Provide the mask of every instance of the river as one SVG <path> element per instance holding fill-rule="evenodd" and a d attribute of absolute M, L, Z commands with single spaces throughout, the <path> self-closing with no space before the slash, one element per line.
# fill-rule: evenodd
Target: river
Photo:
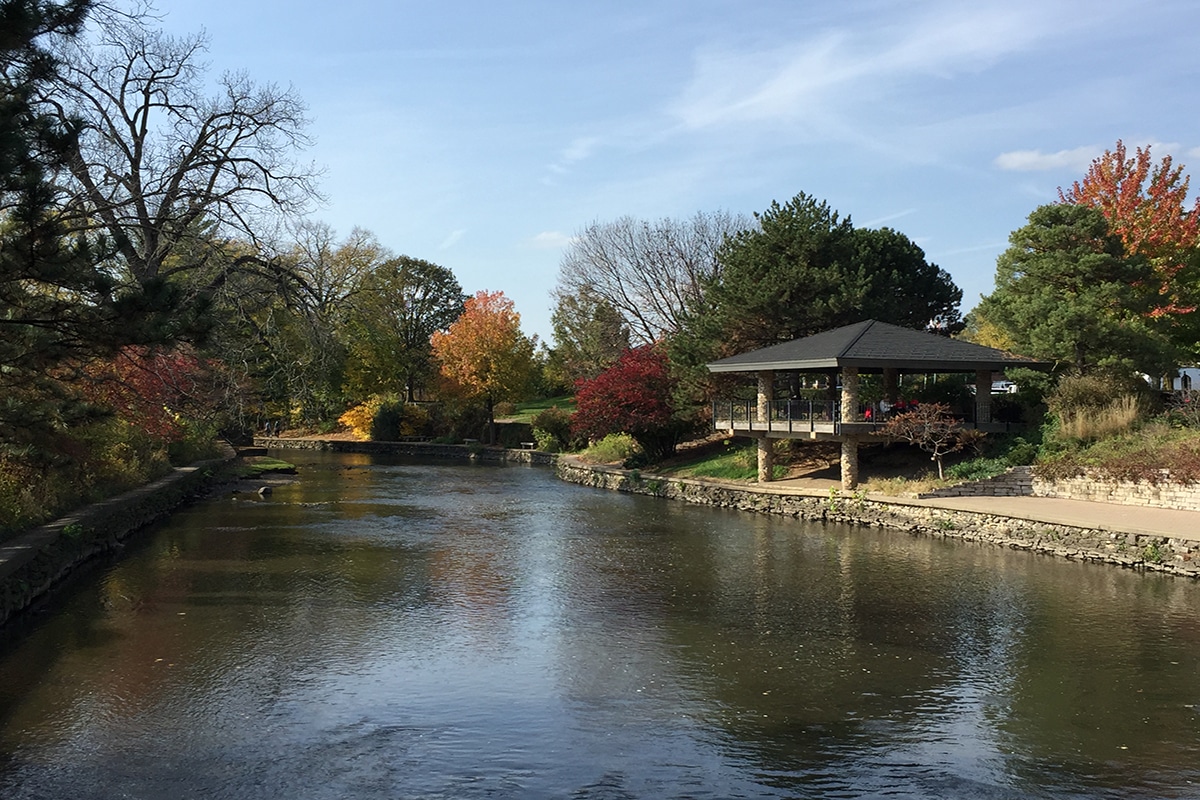
<path fill-rule="evenodd" d="M 118 798 L 382 798 L 1200 797 L 1200 583 L 986 546 L 720 510 L 563 484 L 546 468 L 421 463 L 375 456 L 287 452 L 301 478 L 266 497 L 221 495 L 186 509 L 130 546 L 120 559 L 91 569 L 50 606 L 9 632 L 0 652 L 0 798 Z"/>

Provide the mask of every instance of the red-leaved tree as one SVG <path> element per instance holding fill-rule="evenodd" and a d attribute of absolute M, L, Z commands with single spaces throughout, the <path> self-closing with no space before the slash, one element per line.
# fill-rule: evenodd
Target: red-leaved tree
<path fill-rule="evenodd" d="M 613 433 L 627 433 L 637 441 L 650 460 L 657 461 L 672 454 L 687 426 L 675 413 L 672 397 L 674 387 L 665 350 L 657 345 L 645 345 L 626 350 L 614 365 L 592 379 L 578 382 L 576 396 L 577 410 L 572 419 L 573 430 L 577 435 L 591 439 L 599 439 Z"/>
<path fill-rule="evenodd" d="M 1112 232 L 1120 237 L 1128 253 L 1142 255 L 1149 260 L 1160 283 L 1160 300 L 1150 315 L 1154 317 L 1195 313 L 1200 301 L 1188 280 L 1180 276 L 1200 244 L 1200 198 L 1188 204 L 1189 177 L 1183 173 L 1183 165 L 1175 166 L 1170 155 L 1164 156 L 1157 165 L 1152 165 L 1150 146 L 1138 147 L 1130 158 L 1122 141 L 1118 140 L 1115 148 L 1094 160 L 1082 181 L 1076 181 L 1068 191 L 1059 190 L 1060 202 L 1097 207 L 1108 220 Z"/>
<path fill-rule="evenodd" d="M 180 413 L 191 417 L 205 416 L 212 413 L 211 389 L 213 365 L 184 346 L 163 350 L 130 345 L 108 360 L 92 362 L 88 370 L 88 380 L 85 384 L 85 396 L 93 402 L 106 407 L 122 419 L 142 429 L 154 437 L 166 441 L 177 441 L 182 434 Z"/>

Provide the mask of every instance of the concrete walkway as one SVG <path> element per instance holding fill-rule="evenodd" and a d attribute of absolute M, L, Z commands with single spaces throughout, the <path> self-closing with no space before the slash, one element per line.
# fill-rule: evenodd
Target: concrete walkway
<path fill-rule="evenodd" d="M 866 494 L 868 499 L 895 504 L 941 508 L 979 513 L 1025 520 L 1124 533 L 1200 541 L 1200 510 L 1190 511 L 1043 497 L 957 497 L 918 499 L 890 495 Z M 840 481 L 801 477 L 777 481 L 758 488 L 768 493 L 827 496 L 831 488 L 840 490 Z"/>

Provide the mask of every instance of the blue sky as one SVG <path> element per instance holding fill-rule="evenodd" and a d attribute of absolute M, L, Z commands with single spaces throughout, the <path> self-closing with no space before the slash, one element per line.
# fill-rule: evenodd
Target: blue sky
<path fill-rule="evenodd" d="M 294 86 L 309 107 L 316 144 L 305 155 L 326 169 L 321 185 L 329 201 L 312 213 L 344 235 L 357 225 L 373 231 L 389 249 L 450 267 L 468 292 L 500 289 L 515 301 L 526 331 L 549 339 L 551 300 L 563 247 L 585 225 L 626 215 L 652 219 L 720 210 L 750 214 L 803 191 L 827 201 L 859 226 L 897 228 L 918 243 L 964 290 L 964 312 L 992 287 L 995 259 L 1030 212 L 1082 175 L 1091 159 L 1122 139 L 1130 149 L 1145 144 L 1199 170 L 1200 3 L 1122 0 L 963 2 L 650 0 L 597 2 L 312 2 L 308 0 L 195 0 L 161 5 L 167 31 L 208 31 L 212 70 L 245 70 L 258 81 Z"/>

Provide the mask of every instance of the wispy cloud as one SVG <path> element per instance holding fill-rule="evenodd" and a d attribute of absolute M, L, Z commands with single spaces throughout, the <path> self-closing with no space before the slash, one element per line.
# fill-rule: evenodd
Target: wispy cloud
<path fill-rule="evenodd" d="M 998 168 L 1008 171 L 1022 171 L 1027 172 L 1068 170 L 1076 172 L 1084 172 L 1094 159 L 1103 153 L 1104 147 L 1089 145 L 1067 150 L 1062 150 L 1051 153 L 1044 153 L 1039 150 L 1021 150 L 1002 153 L 995 158 L 994 163 Z"/>
<path fill-rule="evenodd" d="M 880 16 L 873 26 L 825 30 L 804 41 L 768 51 L 705 50 L 696 55 L 692 81 L 670 111 L 688 127 L 699 128 L 718 124 L 803 119 L 817 122 L 841 103 L 868 91 L 877 92 L 914 76 L 952 77 L 963 72 L 976 71 L 1012 53 L 1019 52 L 1060 27 L 1064 21 L 1044 5 L 996 4 L 992 5 L 939 3 L 929 6 L 925 14 L 902 20 Z"/>
<path fill-rule="evenodd" d="M 555 161 L 548 165 L 549 171 L 555 175 L 567 174 L 572 166 L 591 157 L 600 143 L 600 138 L 595 136 L 579 137 L 570 142 L 568 146 L 561 151 Z"/>
<path fill-rule="evenodd" d="M 917 208 L 911 208 L 885 215 L 868 221 L 863 223 L 862 227 L 875 228 L 885 224 L 908 216 L 917 212 Z"/>
<path fill-rule="evenodd" d="M 449 234 L 438 246 L 438 250 L 442 251 L 450 249 L 456 245 L 466 234 L 466 229 L 456 229 Z"/>
<path fill-rule="evenodd" d="M 547 231 L 536 234 L 528 240 L 528 244 L 533 248 L 543 250 L 560 249 L 565 247 L 572 243 L 575 237 L 556 231 Z"/>

